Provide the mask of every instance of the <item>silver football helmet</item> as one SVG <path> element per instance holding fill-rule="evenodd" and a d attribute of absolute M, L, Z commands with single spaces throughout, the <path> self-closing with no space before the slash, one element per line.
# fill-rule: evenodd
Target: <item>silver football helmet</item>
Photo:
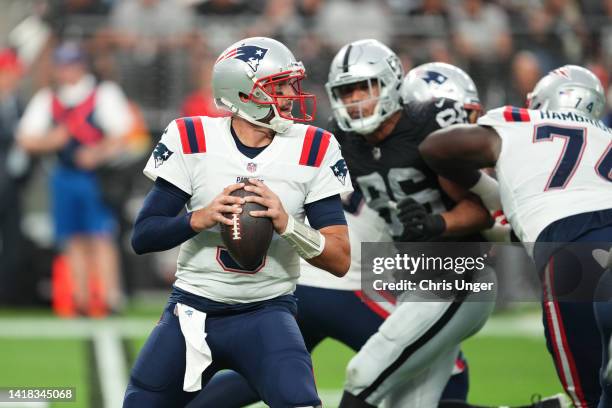
<path fill-rule="evenodd" d="M 335 119 L 341 129 L 345 131 L 352 131 L 362 134 L 369 134 L 378 128 L 384 120 L 401 108 L 399 90 L 403 74 L 403 70 L 401 62 L 395 53 L 379 41 L 371 39 L 366 39 L 353 42 L 342 47 L 334 58 L 332 62 L 326 87 Z M 355 94 L 351 91 L 356 86 L 362 86 L 369 94 L 368 98 L 353 101 L 350 96 Z M 363 103 L 376 101 L 376 105 L 372 114 L 363 114 Z"/>
<path fill-rule="evenodd" d="M 415 101 L 421 102 L 436 98 L 445 98 L 460 102 L 462 103 L 465 110 L 469 113 L 473 111 L 482 112 L 482 105 L 474 82 L 468 74 L 460 68 L 450 64 L 439 62 L 433 62 L 418 66 L 409 71 L 402 83 L 401 90 L 401 95 L 404 103 Z"/>
<path fill-rule="evenodd" d="M 291 51 L 284 45 L 276 40 L 264 37 L 254 37 L 241 40 L 228 47 L 219 57 L 214 64 L 212 79 L 213 94 L 218 107 L 225 108 L 242 118 L 256 125 L 272 129 L 276 132 L 283 133 L 295 122 L 308 122 L 314 120 L 316 104 L 314 95 L 302 92 L 301 82 L 305 77 L 305 70 L 303 64 L 297 61 Z"/>
<path fill-rule="evenodd" d="M 605 103 L 604 91 L 600 81 L 592 72 L 582 67 L 574 65 L 565 65 L 550 72 L 539 81 L 532 92 L 527 95 L 527 105 L 528 109 L 545 110 L 560 110 L 573 111 L 598 120 L 604 111 Z"/>

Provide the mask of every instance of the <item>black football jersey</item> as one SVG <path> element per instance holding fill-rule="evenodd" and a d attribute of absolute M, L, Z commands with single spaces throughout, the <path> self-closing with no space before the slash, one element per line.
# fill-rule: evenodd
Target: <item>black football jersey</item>
<path fill-rule="evenodd" d="M 354 205 L 362 197 L 369 206 L 378 211 L 388 224 L 392 235 L 396 238 L 402 235 L 403 227 L 396 214 L 395 205 L 408 196 L 423 204 L 433 213 L 441 213 L 451 208 L 453 203 L 440 188 L 437 175 L 425 163 L 418 151 L 419 144 L 432 132 L 455 123 L 466 123 L 466 115 L 461 105 L 453 100 L 441 99 L 432 101 L 406 104 L 403 108 L 402 115 L 392 133 L 383 141 L 375 145 L 370 144 L 359 134 L 334 128 L 334 133 L 341 145 L 342 154 L 350 172 L 355 193 L 351 200 Z"/>

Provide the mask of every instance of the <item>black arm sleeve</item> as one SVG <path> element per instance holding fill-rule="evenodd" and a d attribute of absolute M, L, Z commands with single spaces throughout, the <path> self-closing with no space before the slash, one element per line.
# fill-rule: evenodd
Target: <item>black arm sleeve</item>
<path fill-rule="evenodd" d="M 135 222 L 131 243 L 134 250 L 137 254 L 168 250 L 178 245 L 198 234 L 190 226 L 191 213 L 179 215 L 182 209 L 191 197 L 179 188 L 161 178 L 157 178 L 154 186 L 147 195 Z"/>
<path fill-rule="evenodd" d="M 327 226 L 336 225 L 347 225 L 343 210 L 342 202 L 339 193 L 308 204 L 304 205 L 305 213 L 310 225 L 314 228 L 318 230 Z"/>

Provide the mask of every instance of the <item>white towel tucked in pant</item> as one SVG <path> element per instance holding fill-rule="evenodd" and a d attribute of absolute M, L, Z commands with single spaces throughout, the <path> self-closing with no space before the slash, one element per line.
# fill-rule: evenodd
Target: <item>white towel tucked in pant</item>
<path fill-rule="evenodd" d="M 201 390 L 201 384 L 202 374 L 207 367 L 212 363 L 212 353 L 206 341 L 207 335 L 205 331 L 205 326 L 206 314 L 191 307 L 177 302 L 176 310 L 179 320 L 181 330 L 185 339 L 186 349 L 186 365 L 183 389 L 188 392 L 193 392 Z"/>

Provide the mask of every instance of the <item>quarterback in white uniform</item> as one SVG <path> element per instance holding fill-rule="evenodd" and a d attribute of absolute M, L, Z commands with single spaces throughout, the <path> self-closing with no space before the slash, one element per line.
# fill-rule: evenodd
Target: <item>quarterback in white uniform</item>
<path fill-rule="evenodd" d="M 149 160 L 143 173 L 153 180 L 160 177 L 192 196 L 185 208 L 190 213 L 202 208 L 215 199 L 219 191 L 247 176 L 261 181 L 272 191 L 276 192 L 284 210 L 298 221 L 303 223 L 305 215 L 304 205 L 336 194 L 347 189 L 348 179 L 344 186 L 329 168 L 341 158 L 339 148 L 329 133 L 321 131 L 323 137 L 327 134 L 329 145 L 322 161 L 318 168 L 299 164 L 306 134 L 318 132 L 317 128 L 295 124 L 279 137 L 275 137 L 265 150 L 252 159 L 244 155 L 238 150 L 230 129 L 232 118 L 193 117 L 178 119 L 170 124 L 160 141 L 172 154 L 163 164 L 157 166 L 153 155 Z M 175 286 L 184 290 L 215 301 L 231 304 L 261 301 L 293 292 L 299 273 L 299 255 L 281 235 L 275 236 L 262 262 L 266 265 L 254 274 L 240 273 L 227 273 L 231 266 L 224 264 L 220 254 L 224 249 L 220 234 L 220 227 L 216 225 L 201 232 L 181 245 L 178 259 Z M 200 131 L 205 142 L 205 152 L 189 152 L 189 142 L 186 129 L 186 142 L 179 128 L 192 126 L 196 135 Z"/>
<path fill-rule="evenodd" d="M 540 80 L 528 98 L 528 110 L 509 106 L 493 110 L 479 120 L 477 125 L 454 127 L 432 133 L 419 147 L 427 162 L 439 173 L 462 184 L 481 196 L 483 203 L 491 210 L 502 208 L 513 229 L 535 260 L 543 285 L 543 317 L 547 342 L 563 386 L 576 407 L 611 407 L 612 388 L 605 378 L 597 378 L 603 363 L 608 362 L 608 345 L 612 328 L 611 294 L 609 288 L 611 259 L 609 255 L 612 242 L 612 131 L 599 120 L 605 101 L 601 82 L 589 71 L 579 66 L 567 65 L 552 71 Z M 568 284 L 580 282 L 580 298 L 568 298 Z M 500 184 L 476 169 L 493 166 Z"/>
<path fill-rule="evenodd" d="M 180 244 L 175 285 L 164 314 L 143 348 L 132 370 L 124 402 L 125 407 L 174 407 L 186 405 L 217 371 L 228 368 L 241 373 L 270 407 L 314 407 L 320 405 L 312 372 L 312 364 L 295 320 L 296 302 L 293 292 L 298 278 L 300 257 L 333 275 L 344 276 L 351 262 L 346 223 L 342 214 L 340 194 L 353 191 L 335 137 L 325 130 L 297 123 L 310 121 L 314 116 L 307 111 L 307 102 L 315 97 L 301 91 L 300 83 L 305 74 L 303 66 L 284 45 L 272 39 L 260 37 L 239 41 L 223 52 L 215 64 L 213 72 L 213 88 L 216 102 L 233 113 L 229 118 L 192 117 L 178 119 L 170 123 L 143 172 L 155 182 L 136 221 L 132 244 L 137 253 L 165 250 Z M 250 212 L 250 216 L 271 218 L 275 233 L 271 245 L 258 266 L 249 270 L 242 268 L 223 247 L 219 225 L 234 223 L 223 214 L 240 214 L 244 202 L 255 202 L 268 209 Z M 244 198 L 229 195 L 240 188 L 256 193 Z M 245 177 L 254 185 L 244 186 Z M 314 228 L 303 222 L 307 218 Z"/>

